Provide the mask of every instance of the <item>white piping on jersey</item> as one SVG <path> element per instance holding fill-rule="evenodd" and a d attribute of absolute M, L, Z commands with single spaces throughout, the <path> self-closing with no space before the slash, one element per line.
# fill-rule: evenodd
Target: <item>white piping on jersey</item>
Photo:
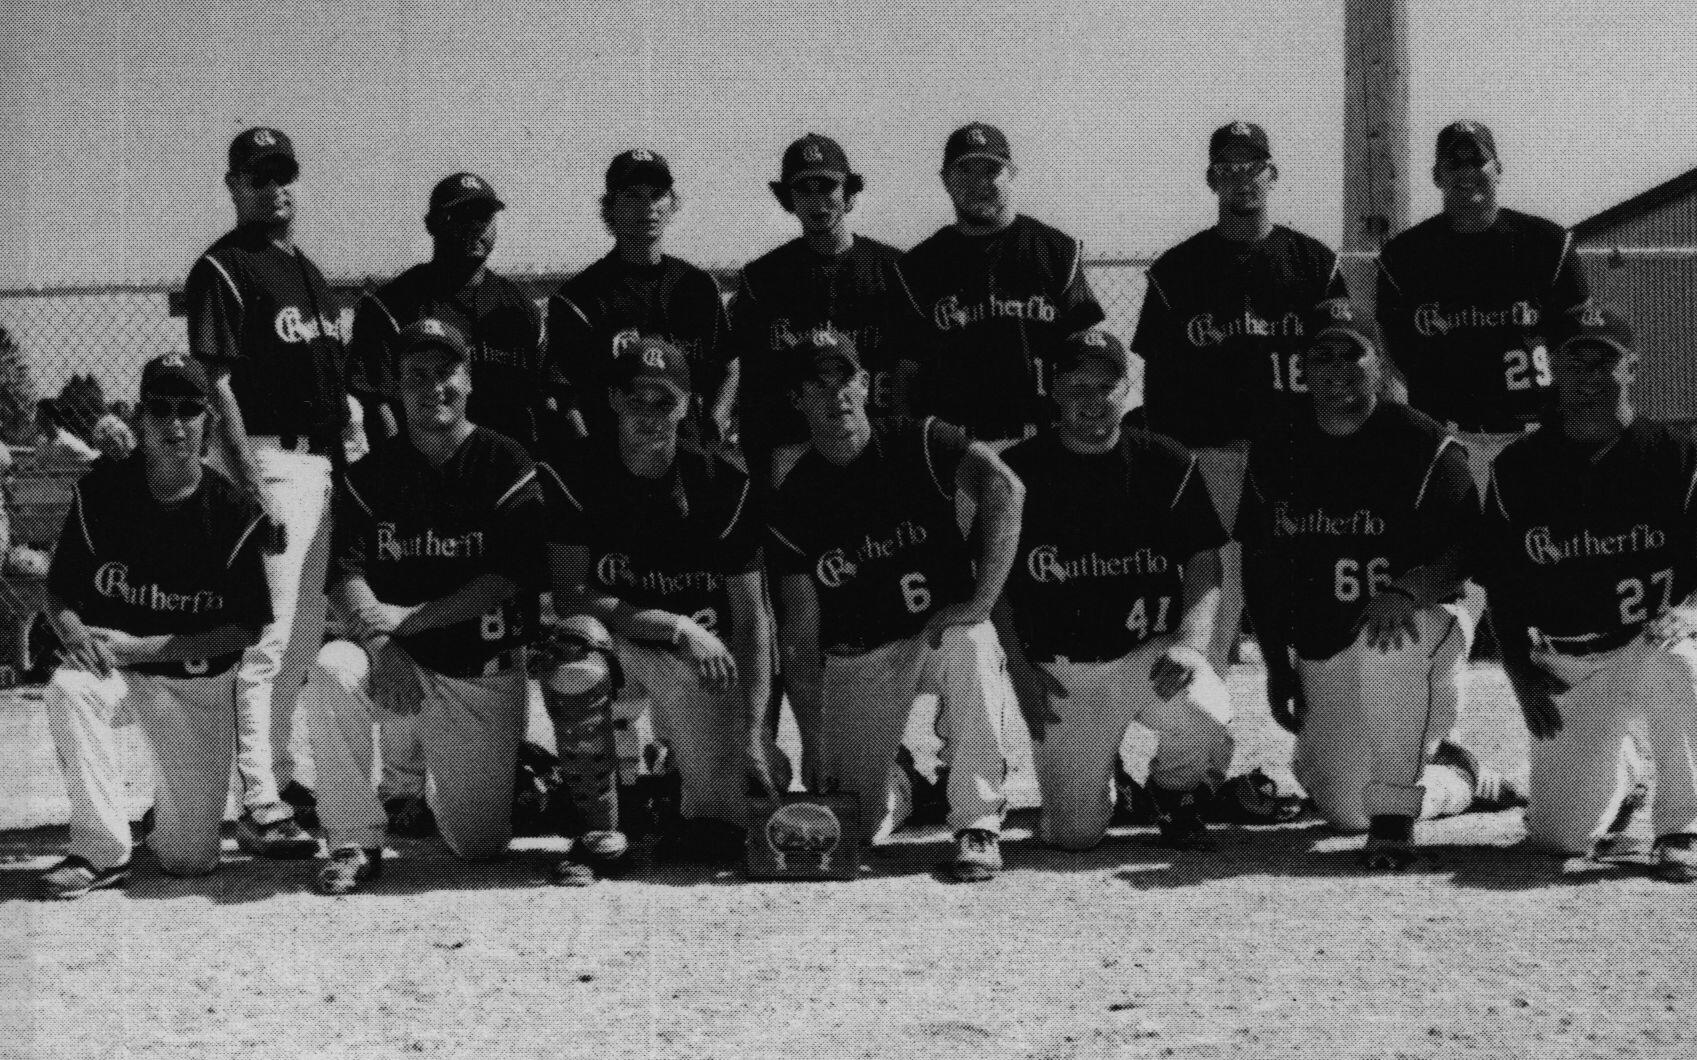
<path fill-rule="evenodd" d="M 923 422 L 920 441 L 929 473 L 940 495 L 946 498 L 952 498 L 952 491 L 946 491 L 937 475 L 929 445 L 929 438 L 931 429 L 936 420 L 936 416 L 928 416 Z"/>
<path fill-rule="evenodd" d="M 74 504 L 79 526 L 91 556 L 97 554 L 86 520 L 80 484 L 76 487 Z"/>
<path fill-rule="evenodd" d="M 224 280 L 238 304 L 245 312 L 245 302 L 233 279 L 225 268 L 220 264 L 216 258 L 208 255 L 205 260 L 214 267 Z"/>
<path fill-rule="evenodd" d="M 521 490 L 536 479 L 536 472 L 534 467 L 527 471 L 497 499 L 493 507 L 498 510 L 510 499 Z"/>
<path fill-rule="evenodd" d="M 799 555 L 806 557 L 805 551 L 796 545 L 786 537 L 776 527 L 768 526 L 769 532 L 784 545 Z"/>
<path fill-rule="evenodd" d="M 1453 444 L 1458 445 L 1460 444 L 1454 436 L 1445 436 L 1434 454 L 1421 483 L 1414 502 L 1414 506 L 1417 510 L 1422 503 L 1432 477 L 1446 448 Z"/>
<path fill-rule="evenodd" d="M 1198 465 L 1198 459 L 1192 454 L 1186 471 L 1169 505 L 1169 510 L 1174 509 L 1182 497 Z"/>
<path fill-rule="evenodd" d="M 1573 239 L 1571 231 L 1564 231 L 1563 244 L 1557 259 L 1555 271 L 1550 280 L 1552 284 L 1560 277 L 1564 266 L 1571 256 L 1573 247 Z"/>
<path fill-rule="evenodd" d="M 375 514 L 372 510 L 369 505 L 360 495 L 352 482 L 344 478 L 345 487 L 349 495 L 361 508 L 370 517 L 375 518 Z"/>
<path fill-rule="evenodd" d="M 906 281 L 904 274 L 898 263 L 894 270 L 896 276 L 902 287 L 911 307 L 924 318 L 930 319 L 918 302 Z"/>
<path fill-rule="evenodd" d="M 1684 501 L 1684 507 L 1687 511 L 1690 509 L 1694 492 L 1697 492 L 1697 472 L 1694 472 L 1692 479 L 1688 486 Z"/>
<path fill-rule="evenodd" d="M 1082 240 L 1075 237 L 1073 241 L 1074 256 L 1066 279 L 1061 288 L 1063 292 L 1069 289 L 1080 272 L 1083 255 L 1083 247 Z"/>
<path fill-rule="evenodd" d="M 1498 509 L 1503 518 L 1512 522 L 1512 518 L 1507 511 L 1501 496 L 1500 487 L 1493 468 L 1487 486 L 1491 499 L 1495 501 Z"/>
<path fill-rule="evenodd" d="M 586 326 L 593 328 L 594 325 L 585 312 L 570 299 L 557 292 L 551 297 L 556 299 L 573 311 Z"/>
<path fill-rule="evenodd" d="M 719 536 L 720 541 L 726 539 L 738 523 L 751 487 L 751 479 L 745 478 L 744 486 L 732 515 Z"/>
<path fill-rule="evenodd" d="M 1384 265 L 1381 256 L 1377 261 L 1378 266 L 1377 271 L 1378 275 L 1382 277 L 1397 291 L 1398 295 L 1402 295 L 1403 291 L 1390 272 Z M 1342 254 L 1348 254 L 1353 252 L 1346 251 Z"/>
<path fill-rule="evenodd" d="M 746 298 L 749 300 L 758 300 L 758 297 L 753 293 L 748 271 L 744 269 L 739 271 L 739 279 L 738 298 Z"/>
<path fill-rule="evenodd" d="M 538 466 L 546 471 L 566 498 L 580 513 L 585 510 L 583 505 L 571 492 L 559 474 L 549 465 L 545 463 Z"/>
<path fill-rule="evenodd" d="M 398 332 L 402 329 L 396 317 L 375 293 L 367 293 L 366 297 L 383 311 L 393 329 Z"/>
<path fill-rule="evenodd" d="M 225 564 L 226 569 L 231 568 L 248 540 L 266 517 L 262 515 L 254 518 L 238 539 Z"/>
<path fill-rule="evenodd" d="M 1160 298 L 1163 305 L 1170 310 L 1174 307 L 1151 271 L 1146 273 L 1145 279 L 1147 288 L 1154 291 Z"/>

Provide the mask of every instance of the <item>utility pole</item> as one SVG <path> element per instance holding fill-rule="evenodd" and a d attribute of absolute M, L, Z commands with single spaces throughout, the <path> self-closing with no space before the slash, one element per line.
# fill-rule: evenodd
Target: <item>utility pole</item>
<path fill-rule="evenodd" d="M 1410 176 L 1407 0 L 1344 0 L 1345 85 L 1342 265 L 1353 296 L 1370 307 L 1374 298 L 1374 258 L 1385 242 L 1408 226 Z"/>

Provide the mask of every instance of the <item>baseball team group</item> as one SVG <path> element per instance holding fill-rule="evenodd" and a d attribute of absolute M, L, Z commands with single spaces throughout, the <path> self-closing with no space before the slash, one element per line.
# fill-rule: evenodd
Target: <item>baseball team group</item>
<path fill-rule="evenodd" d="M 1502 162 L 1490 129 L 1462 120 L 1439 131 L 1431 173 L 1444 207 L 1383 247 L 1371 313 L 1352 302 L 1332 249 L 1271 219 L 1279 171 L 1265 130 L 1235 121 L 1210 136 L 1204 173 L 1218 221 L 1155 259 L 1130 347 L 1106 330 L 1076 239 L 1013 208 L 1018 169 L 1004 133 L 977 121 L 947 137 L 940 173 L 955 219 L 906 253 L 851 230 L 863 181 L 836 140 L 810 132 L 784 150 L 773 192 L 801 234 L 744 267 L 728 307 L 711 275 L 663 251 L 680 199 L 666 159 L 638 148 L 611 160 L 600 210 L 614 246 L 552 294 L 545 309 L 488 265 L 504 200 L 478 173 L 449 174 L 428 197 L 432 257 L 362 295 L 351 316 L 293 237 L 298 157 L 282 130 L 253 127 L 230 144 L 226 179 L 237 223 L 195 262 L 187 279 L 188 352 L 154 358 L 140 377 L 135 455 L 97 463 L 80 481 L 49 571 L 50 623 L 62 643 L 44 699 L 73 811 L 67 855 L 40 876 L 44 894 L 65 899 L 128 882 L 134 854 L 116 728 L 138 723 L 159 767 L 146 843 L 167 876 L 215 871 L 233 773 L 240 788 L 239 845 L 258 856 L 313 859 L 327 895 L 381 886 L 387 837 L 428 826 L 460 858 L 499 859 L 511 840 L 515 762 L 526 731 L 528 675 L 540 678 L 568 798 L 569 850 L 550 878 L 577 886 L 620 871 L 631 845 L 621 827 L 612 691 L 644 694 L 682 790 L 655 857 L 740 857 L 751 816 L 791 789 L 857 794 L 870 843 L 903 825 L 923 783 L 941 787 L 954 844 L 946 875 L 981 882 L 1001 870 L 1009 719 L 1029 727 L 1041 797 L 1038 840 L 1071 851 L 1099 844 L 1115 812 L 1121 744 L 1134 723 L 1158 741 L 1142 788 L 1165 845 L 1212 850 L 1206 807 L 1232 779 L 1233 715 L 1225 674 L 1246 611 L 1262 652 L 1271 717 L 1296 736 L 1291 767 L 1314 810 L 1338 831 L 1364 833 L 1363 866 L 1396 871 L 1418 859 L 1417 821 L 1523 805 L 1530 848 L 1605 858 L 1650 824 L 1643 864 L 1674 882 L 1697 878 L 1697 443 L 1633 410 L 1638 354 L 1629 322 L 1595 300 L 1564 228 L 1498 204 Z M 1531 737 L 1529 783 L 1512 785 L 1454 739 L 1476 624 L 1489 620 Z M 935 702 L 935 756 L 903 746 L 918 701 Z M 787 702 L 801 739 L 797 761 L 777 749 L 776 714 Z M 298 778 L 292 748 L 311 745 L 311 789 Z"/>

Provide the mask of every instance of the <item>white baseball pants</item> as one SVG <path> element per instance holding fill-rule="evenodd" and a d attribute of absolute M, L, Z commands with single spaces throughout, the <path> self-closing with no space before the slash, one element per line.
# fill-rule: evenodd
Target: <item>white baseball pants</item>
<path fill-rule="evenodd" d="M 1532 661 L 1571 685 L 1568 691 L 1554 698 L 1563 726 L 1550 740 L 1532 740 L 1529 804 L 1525 815 L 1531 845 L 1569 854 L 1589 853 L 1631 787 L 1653 773 L 1652 822 L 1656 836 L 1697 832 L 1697 644 L 1687 639 L 1663 650 L 1640 638 L 1614 651 L 1581 657 L 1535 652 Z M 1647 747 L 1654 763 L 1647 767 L 1637 750 Z"/>
<path fill-rule="evenodd" d="M 969 627 L 953 626 L 943 631 L 940 648 L 931 649 L 926 633 L 892 642 L 859 656 L 825 656 L 822 687 L 826 782 L 860 797 L 867 833 L 874 841 L 885 839 L 911 813 L 911 795 L 894 758 L 917 697 L 927 694 L 938 696 L 937 727 L 948 769 L 949 826 L 957 832 L 969 828 L 999 832 L 1006 808 L 1004 789 L 1007 772 L 1002 736 L 1006 712 L 1017 707 L 995 628 L 988 621 Z"/>
<path fill-rule="evenodd" d="M 233 671 L 215 677 L 173 678 L 118 671 L 102 678 L 84 670 L 60 667 L 46 685 L 44 701 L 71 805 L 69 854 L 82 857 L 99 870 L 127 863 L 131 855 L 130 825 L 124 799 L 124 771 L 115 730 L 138 721 L 156 760 L 155 826 L 148 842 L 166 873 L 187 876 L 212 872 L 220 861 L 220 828 L 228 795 L 236 725 L 236 681 Z"/>
<path fill-rule="evenodd" d="M 1218 675 L 1227 673 L 1233 648 L 1241 629 L 1244 601 L 1241 542 L 1230 540 L 1218 550 L 1221 567 L 1221 584 L 1219 609 L 1207 659 Z M 1229 530 L 1234 526 L 1247 471 L 1248 451 L 1246 442 L 1230 447 L 1194 449 L 1198 469 L 1223 526 Z"/>
<path fill-rule="evenodd" d="M 1127 730 L 1133 721 L 1158 734 L 1157 750 L 1150 767 L 1150 783 L 1166 790 L 1190 791 L 1207 781 L 1217 783 L 1226 778 L 1235 746 L 1229 727 L 1232 714 L 1230 691 L 1215 671 L 1203 664 L 1188 687 L 1167 701 L 1157 697 L 1149 677 L 1153 662 L 1173 643 L 1171 636 L 1156 638 L 1121 658 L 1100 663 L 1075 663 L 1063 658 L 1042 665 L 1068 692 L 1067 696 L 1050 698 L 1051 708 L 1062 720 L 1048 725 L 1043 740 L 1033 742 L 1034 763 L 1043 800 L 1039 832 L 1044 841 L 1073 851 L 1094 847 L 1105 835 L 1113 810 L 1113 771 Z"/>
<path fill-rule="evenodd" d="M 501 856 L 510 840 L 515 762 L 527 715 L 527 685 L 522 667 L 484 678 L 452 678 L 415 666 L 425 692 L 414 726 L 424 751 L 430 786 L 429 800 L 446 846 L 461 857 L 483 859 Z M 381 712 L 368 694 L 370 662 L 363 649 L 347 640 L 324 644 L 309 672 L 303 702 L 316 770 L 318 810 L 329 849 L 383 846 L 387 817 L 374 784 L 374 721 Z"/>
<path fill-rule="evenodd" d="M 1293 752 L 1292 771 L 1325 819 L 1341 831 L 1366 831 L 1373 816 L 1388 815 L 1430 820 L 1463 812 L 1472 801 L 1472 781 L 1459 769 L 1428 764 L 1439 743 L 1450 736 L 1458 714 L 1471 638 L 1471 623 L 1460 605 L 1444 605 L 1415 612 L 1419 641 L 1386 653 L 1368 646 L 1362 637 L 1330 659 L 1296 661 L 1308 709 Z"/>
<path fill-rule="evenodd" d="M 324 589 L 330 548 L 331 463 L 327 457 L 293 452 L 276 447 L 274 439 L 250 438 L 263 479 L 262 485 L 285 521 L 287 544 L 282 554 L 265 557 L 274 621 L 264 629 L 258 642 L 245 652 L 237 672 L 239 696 L 237 766 L 243 786 L 243 805 L 262 825 L 290 815 L 277 790 L 294 775 L 294 717 L 307 666 L 323 642 L 327 603 Z"/>

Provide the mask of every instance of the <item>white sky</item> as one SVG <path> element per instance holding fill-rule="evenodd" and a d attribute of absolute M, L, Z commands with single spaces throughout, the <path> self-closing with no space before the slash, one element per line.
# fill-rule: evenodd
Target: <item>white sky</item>
<path fill-rule="evenodd" d="M 1239 116 L 1268 126 L 1283 176 L 1275 205 L 1281 219 L 1334 243 L 1339 239 L 1342 93 L 1342 0 L 970 0 L 878 6 L 842 0 L 748 3 L 517 0 L 483 7 L 467 0 L 249 0 L 231 4 L 201 0 L 0 0 L 0 286 L 180 279 L 192 257 L 230 224 L 221 178 L 228 139 L 247 124 L 272 123 L 292 133 L 304 161 L 301 243 L 333 274 L 387 273 L 427 253 L 420 217 L 429 187 L 444 173 L 466 167 L 486 174 L 509 200 L 497 262 L 508 270 L 583 265 L 607 245 L 594 205 L 607 158 L 625 146 L 651 146 L 670 157 L 687 205 L 673 231 L 672 250 L 702 263 L 737 264 L 794 233 L 766 189 L 784 144 L 811 128 L 839 138 L 870 185 L 856 218 L 861 231 L 909 246 L 948 216 L 936 172 L 946 132 L 972 118 L 1000 124 L 1014 141 L 1021 208 L 1082 236 L 1094 255 L 1147 255 L 1211 222 L 1213 202 L 1201 178 L 1207 132 Z M 1493 126 L 1506 161 L 1505 201 L 1570 223 L 1697 165 L 1690 72 L 1697 67 L 1697 20 L 1689 0 L 1496 0 L 1411 0 L 1413 216 L 1437 208 L 1428 177 L 1432 136 L 1443 122 L 1466 115 Z"/>

